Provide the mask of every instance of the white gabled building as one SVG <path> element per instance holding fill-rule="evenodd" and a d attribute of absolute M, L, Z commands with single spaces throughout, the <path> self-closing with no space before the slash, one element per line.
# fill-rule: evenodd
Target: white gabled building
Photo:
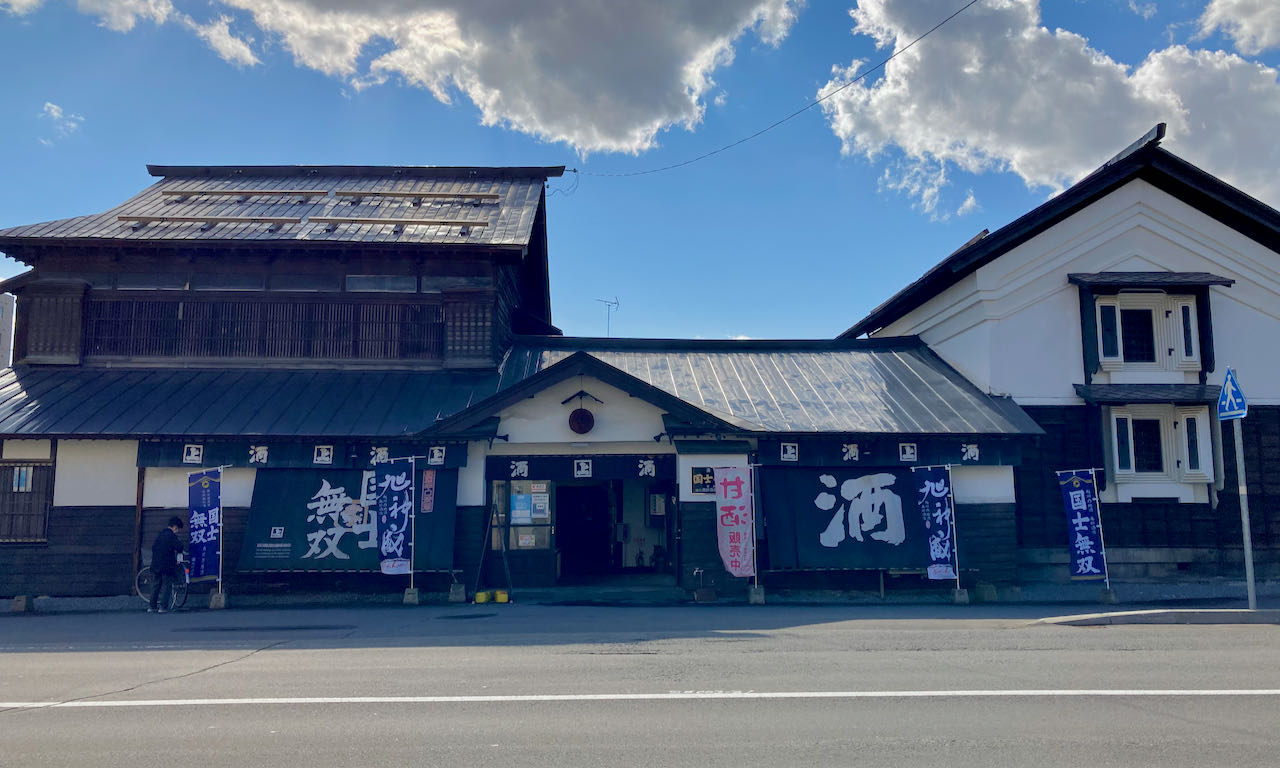
<path fill-rule="evenodd" d="M 1241 575 L 1241 536 L 1231 425 L 1218 423 L 1215 406 L 1227 366 L 1235 369 L 1251 406 L 1243 431 L 1256 562 L 1262 574 L 1280 574 L 1280 224 L 1280 213 L 1159 147 L 1163 125 L 1071 188 L 1001 229 L 975 238 L 846 331 L 843 338 L 915 335 L 988 394 L 1011 396 L 1047 433 L 1015 471 L 1020 573 L 1022 579 L 1066 578 L 1066 525 L 1053 471 L 1093 466 L 1105 470 L 1100 497 L 1113 576 L 1162 578 L 1179 573 Z"/>

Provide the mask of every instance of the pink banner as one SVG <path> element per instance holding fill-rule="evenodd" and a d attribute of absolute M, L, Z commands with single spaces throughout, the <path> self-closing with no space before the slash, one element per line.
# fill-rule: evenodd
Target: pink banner
<path fill-rule="evenodd" d="M 755 534 L 753 497 L 750 470 L 746 468 L 714 468 L 718 542 L 720 555 L 725 568 L 731 575 L 738 577 L 753 577 L 756 573 L 754 546 Z"/>

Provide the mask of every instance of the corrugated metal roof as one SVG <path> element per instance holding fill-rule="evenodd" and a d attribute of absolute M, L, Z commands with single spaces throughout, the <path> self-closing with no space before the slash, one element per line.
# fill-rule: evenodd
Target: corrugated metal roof
<path fill-rule="evenodd" d="M 581 351 L 710 413 L 757 425 L 761 431 L 785 432 L 969 434 L 1041 434 L 1041 430 L 1011 399 L 986 396 L 917 339 L 798 342 L 707 342 L 703 341 L 523 338 L 511 350 L 501 369 L 500 389 L 505 389 L 579 351 Z"/>
<path fill-rule="evenodd" d="M 246 167 L 151 167 L 152 172 L 164 178 L 108 212 L 0 230 L 0 244 L 53 238 L 128 241 L 282 241 L 521 246 L 528 244 L 545 180 L 562 172 L 562 168 L 450 168 L 323 166 L 255 166 Z M 477 222 L 466 235 L 459 225 L 414 225 L 397 232 L 394 224 L 345 223 L 334 227 L 309 220 L 319 217 L 444 220 Z M 153 222 L 137 227 L 120 216 L 190 217 L 298 218 L 303 222 L 273 228 L 271 223 L 175 221 Z M 258 192 L 281 190 L 280 195 L 176 195 L 175 191 Z M 335 193 L 381 193 L 385 196 L 364 199 Z M 441 195 L 479 195 L 493 195 L 485 198 L 445 197 Z M 325 192 L 318 197 L 304 197 L 299 191 Z M 390 192 L 407 197 L 385 197 Z M 415 205 L 414 194 L 424 195 Z"/>
<path fill-rule="evenodd" d="M 19 436 L 221 436 L 254 435 L 281 436 L 387 437 L 415 434 L 494 392 L 497 374 L 452 372 L 199 370 L 175 369 L 121 370 L 18 367 L 0 372 L 0 434 Z"/>

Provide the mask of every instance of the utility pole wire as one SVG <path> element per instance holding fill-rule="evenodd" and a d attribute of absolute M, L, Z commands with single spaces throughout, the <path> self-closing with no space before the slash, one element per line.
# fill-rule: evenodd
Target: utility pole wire
<path fill-rule="evenodd" d="M 853 79 L 787 116 L 750 135 L 729 144 L 690 159 L 666 166 L 640 171 L 614 173 L 582 171 L 575 169 L 569 169 L 570 173 L 596 177 L 611 177 L 616 178 L 648 175 L 684 167 L 726 151 L 760 136 L 804 113 L 829 99 L 860 81 L 872 73 L 884 68 L 887 64 L 981 0 L 970 0 L 969 2 L 900 49 L 870 68 L 862 72 Z"/>

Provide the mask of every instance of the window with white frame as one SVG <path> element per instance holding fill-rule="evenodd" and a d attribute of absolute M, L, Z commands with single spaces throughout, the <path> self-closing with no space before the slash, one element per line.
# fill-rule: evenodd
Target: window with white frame
<path fill-rule="evenodd" d="M 1121 370 L 1198 370 L 1200 365 L 1199 342 L 1195 298 L 1190 296 L 1173 296 L 1162 293 L 1125 292 L 1112 296 L 1104 296 L 1097 299 L 1096 317 L 1101 368 L 1106 371 Z"/>
<path fill-rule="evenodd" d="M 1117 482 L 1167 480 L 1192 483 L 1207 483 L 1213 480 L 1213 458 L 1208 407 L 1175 407 L 1171 405 L 1133 405 L 1111 409 L 1111 427 L 1112 463 Z"/>

